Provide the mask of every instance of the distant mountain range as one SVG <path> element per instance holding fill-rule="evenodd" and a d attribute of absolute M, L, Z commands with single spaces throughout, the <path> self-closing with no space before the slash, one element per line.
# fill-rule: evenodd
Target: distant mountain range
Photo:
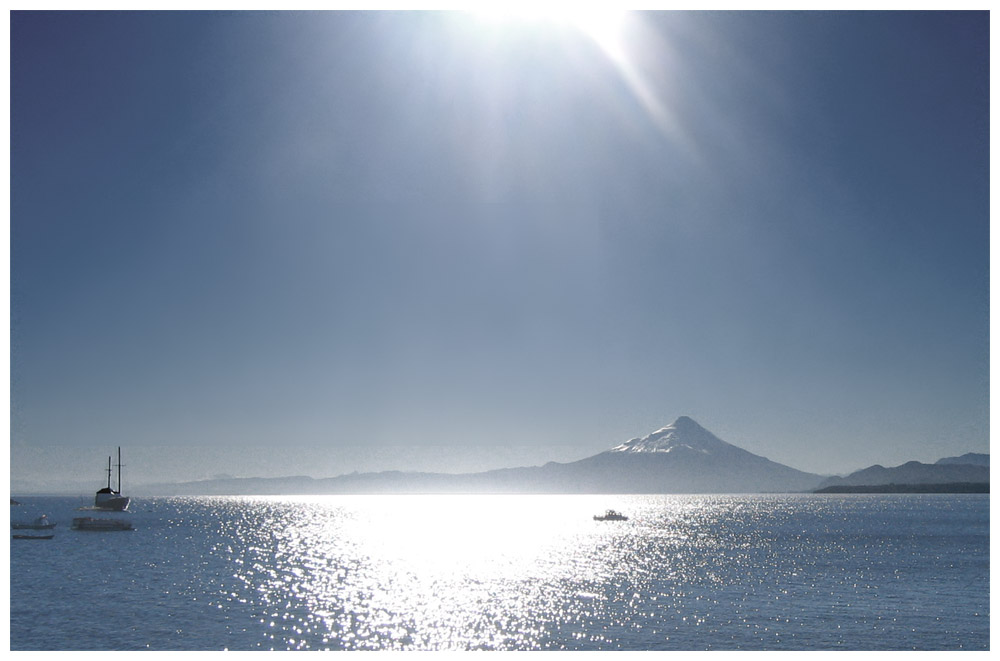
<path fill-rule="evenodd" d="M 968 455 L 943 459 L 934 465 L 912 462 L 896 468 L 871 467 L 842 478 L 803 472 L 749 452 L 720 439 L 690 418 L 683 415 L 670 425 L 643 437 L 635 438 L 595 455 L 570 463 L 551 462 L 542 466 L 511 468 L 464 474 L 405 472 L 356 473 L 318 480 L 306 476 L 274 478 L 226 478 L 176 484 L 151 485 L 138 491 L 146 495 L 259 495 L 412 493 L 779 493 L 812 491 L 822 487 L 897 484 L 988 482 L 988 455 Z"/>
<path fill-rule="evenodd" d="M 912 461 L 896 467 L 888 468 L 877 465 L 857 471 L 845 477 L 832 477 L 825 480 L 820 485 L 820 489 L 835 486 L 868 486 L 893 484 L 898 485 L 965 483 L 989 483 L 988 455 L 971 455 L 975 457 L 986 457 L 986 465 L 952 463 L 947 460 L 941 460 L 933 464 L 928 464 Z"/>
<path fill-rule="evenodd" d="M 968 453 L 960 456 L 943 458 L 934 463 L 941 465 L 946 465 L 960 464 L 982 466 L 990 467 L 990 454 Z"/>

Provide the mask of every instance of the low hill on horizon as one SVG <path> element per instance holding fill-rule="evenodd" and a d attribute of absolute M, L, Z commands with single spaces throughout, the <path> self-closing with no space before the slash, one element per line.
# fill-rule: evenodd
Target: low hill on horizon
<path fill-rule="evenodd" d="M 990 455 L 982 453 L 967 453 L 960 456 L 942 458 L 935 462 L 935 464 L 942 465 L 952 465 L 956 464 L 971 465 L 976 465 L 989 467 L 990 463 Z"/>
<path fill-rule="evenodd" d="M 819 488 L 852 486 L 853 487 L 897 484 L 921 485 L 957 483 L 989 483 L 989 465 L 942 463 L 928 464 L 912 461 L 899 466 L 887 468 L 880 465 L 875 465 L 855 472 L 843 477 L 832 477 L 823 481 Z"/>

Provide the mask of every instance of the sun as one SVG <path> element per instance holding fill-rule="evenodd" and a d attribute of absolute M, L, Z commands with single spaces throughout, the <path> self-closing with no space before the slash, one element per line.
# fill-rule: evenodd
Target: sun
<path fill-rule="evenodd" d="M 691 148 L 690 138 L 684 130 L 670 97 L 670 80 L 674 78 L 674 51 L 663 38 L 645 24 L 641 12 L 611 8 L 608 3 L 581 3 L 514 0 L 506 4 L 493 0 L 479 4 L 466 12 L 491 31 L 514 32 L 521 28 L 551 27 L 553 34 L 569 30 L 582 35 L 594 43 L 612 65 L 659 132 L 676 143 Z"/>
<path fill-rule="evenodd" d="M 558 27 L 570 27 L 582 33 L 598 44 L 612 60 L 618 60 L 621 56 L 623 30 L 629 11 L 613 9 L 603 5 L 592 5 L 585 3 L 559 2 L 497 2 L 482 4 L 470 12 L 481 20 L 490 24 L 548 23 Z"/>

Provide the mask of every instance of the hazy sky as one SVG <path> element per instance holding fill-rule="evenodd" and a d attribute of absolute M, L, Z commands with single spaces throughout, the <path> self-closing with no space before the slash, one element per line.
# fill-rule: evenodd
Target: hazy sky
<path fill-rule="evenodd" d="M 580 459 L 689 415 L 725 440 L 799 469 L 829 474 L 988 450 L 989 194 L 989 17 L 987 13 L 652 13 L 572 23 L 431 12 L 221 13 L 12 13 L 11 24 L 11 488 L 97 488 L 109 454 L 123 445 L 127 483 L 198 479 L 216 474 L 333 476 L 357 470 L 407 469 L 460 471 Z"/>

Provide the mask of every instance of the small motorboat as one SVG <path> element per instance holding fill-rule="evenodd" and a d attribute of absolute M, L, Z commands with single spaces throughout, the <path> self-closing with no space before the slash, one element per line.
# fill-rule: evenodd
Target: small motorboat
<path fill-rule="evenodd" d="M 617 511 L 609 509 L 602 515 L 594 515 L 593 519 L 596 521 L 627 521 L 628 517 Z"/>
<path fill-rule="evenodd" d="M 12 535 L 12 539 L 23 540 L 46 540 L 54 538 L 54 534 L 44 535 L 16 534 Z"/>
<path fill-rule="evenodd" d="M 72 528 L 76 530 L 93 531 L 111 531 L 132 530 L 132 526 L 130 522 L 126 520 L 120 519 L 85 517 L 78 517 L 73 519 L 73 523 Z"/>
<path fill-rule="evenodd" d="M 52 522 L 43 514 L 31 522 L 12 522 L 11 525 L 12 529 L 19 530 L 49 530 L 55 527 L 56 524 Z"/>

